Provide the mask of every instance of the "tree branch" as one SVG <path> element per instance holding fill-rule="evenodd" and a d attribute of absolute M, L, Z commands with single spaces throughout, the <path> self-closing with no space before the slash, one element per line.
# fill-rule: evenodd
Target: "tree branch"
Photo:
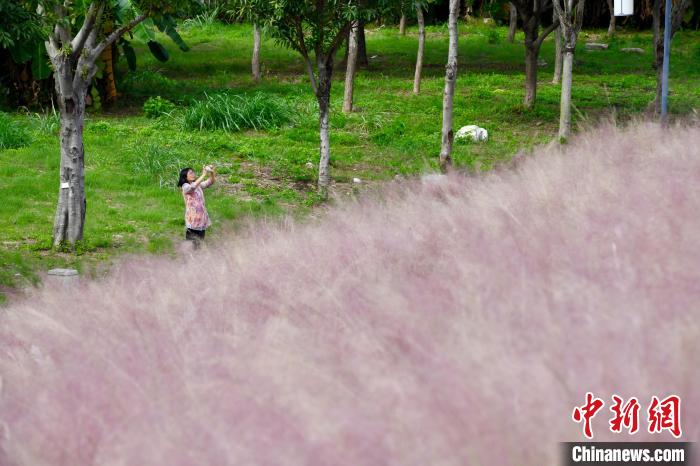
<path fill-rule="evenodd" d="M 327 55 L 324 60 L 325 63 L 328 64 L 329 60 L 334 56 L 337 49 L 345 38 L 345 37 L 349 32 L 352 23 L 348 22 L 343 26 L 334 39 L 329 50 Z"/>
<path fill-rule="evenodd" d="M 311 82 L 314 93 L 318 90 L 316 80 L 313 69 L 313 65 L 309 57 L 306 47 L 303 32 L 301 18 L 297 16 L 295 19 L 295 23 L 298 41 L 299 41 L 299 51 L 302 55 L 304 59 Z"/>
<path fill-rule="evenodd" d="M 71 47 L 73 51 L 72 57 L 75 58 L 81 53 L 89 35 L 95 25 L 96 20 L 98 13 L 96 2 L 91 3 L 84 22 L 80 30 L 76 35 L 71 43 Z"/>
<path fill-rule="evenodd" d="M 544 40 L 548 35 L 559 27 L 559 21 L 558 19 L 554 21 L 553 22 L 553 23 L 543 30 L 541 34 L 540 34 L 535 42 L 535 47 L 539 48 Z"/>
<path fill-rule="evenodd" d="M 137 17 L 131 21 L 127 24 L 117 29 L 99 43 L 94 49 L 91 53 L 93 60 L 97 58 L 107 46 L 109 46 L 120 37 L 127 32 L 146 19 L 146 15 L 141 14 Z"/>
<path fill-rule="evenodd" d="M 57 20 L 53 30 L 54 37 L 58 39 L 57 42 L 60 42 L 62 48 L 63 47 L 70 45 L 71 41 L 70 35 L 70 31 L 65 28 L 64 24 L 67 20 L 65 16 L 65 11 L 63 6 L 57 4 L 54 8 L 54 11 L 57 17 Z"/>

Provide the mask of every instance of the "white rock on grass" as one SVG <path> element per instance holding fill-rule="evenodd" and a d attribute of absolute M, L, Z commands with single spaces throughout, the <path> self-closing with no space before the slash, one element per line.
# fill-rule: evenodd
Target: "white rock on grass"
<path fill-rule="evenodd" d="M 586 43 L 585 46 L 587 50 L 603 50 L 608 49 L 608 44 L 602 43 Z"/>
<path fill-rule="evenodd" d="M 362 183 L 362 180 L 359 178 L 355 177 L 354 179 L 353 177 L 353 183 L 358 184 Z"/>
<path fill-rule="evenodd" d="M 643 54 L 644 52 L 644 50 L 640 48 L 622 48 L 621 50 L 622 52 L 631 53 L 636 53 Z"/>
<path fill-rule="evenodd" d="M 487 130 L 476 125 L 468 125 L 460 128 L 455 135 L 455 140 L 464 139 L 468 139 L 474 141 L 486 141 L 488 138 L 488 134 Z"/>

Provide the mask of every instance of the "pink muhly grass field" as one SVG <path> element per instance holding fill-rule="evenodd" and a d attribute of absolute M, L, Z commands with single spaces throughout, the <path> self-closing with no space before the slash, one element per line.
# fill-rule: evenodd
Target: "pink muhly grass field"
<path fill-rule="evenodd" d="M 460 176 L 392 184 L 380 196 L 333 208 L 317 222 L 279 226 L 259 223 L 238 237 L 212 244 L 194 257 L 129 259 L 101 281 L 84 281 L 76 289 L 47 289 L 0 311 L 0 465 L 360 465 L 553 465 L 559 463 L 559 441 L 583 441 L 582 426 L 571 421 L 571 413 L 589 390 L 607 403 L 593 421 L 595 440 L 674 440 L 669 433 L 647 434 L 646 410 L 651 396 L 681 396 L 683 440 L 700 441 L 700 130 L 695 126 L 663 132 L 650 123 L 623 130 L 608 125 L 578 138 L 560 154 L 557 148 L 539 150 L 514 165 L 480 177 Z M 633 436 L 609 432 L 611 394 L 640 399 L 641 431 Z"/>

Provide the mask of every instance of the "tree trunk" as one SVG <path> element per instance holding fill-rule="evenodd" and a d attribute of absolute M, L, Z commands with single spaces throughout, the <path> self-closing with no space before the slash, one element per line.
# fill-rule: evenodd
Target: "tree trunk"
<path fill-rule="evenodd" d="M 525 88 L 524 107 L 527 109 L 533 109 L 536 100 L 537 86 L 538 61 L 539 49 L 538 45 L 531 43 L 529 45 L 526 39 L 525 50 L 526 50 L 525 63 Z"/>
<path fill-rule="evenodd" d="M 562 78 L 560 114 L 559 141 L 562 142 L 568 140 L 571 134 L 571 101 L 572 79 L 573 59 L 574 55 L 572 51 L 568 50 L 563 54 Z"/>
<path fill-rule="evenodd" d="M 662 39 L 660 35 L 661 28 L 660 24 L 661 20 L 661 0 L 654 0 L 652 10 L 652 16 L 653 20 L 652 24 L 653 36 L 653 41 L 654 47 L 657 52 L 654 56 L 653 68 L 656 68 L 660 66 L 663 55 L 663 43 Z M 658 52 L 659 46 L 661 49 L 661 56 Z"/>
<path fill-rule="evenodd" d="M 83 233 L 86 209 L 86 202 L 84 178 L 84 155 L 83 136 L 85 109 L 85 102 L 88 86 L 86 81 L 82 79 L 74 79 L 69 57 L 54 57 L 54 73 L 61 125 L 60 136 L 60 178 L 58 202 L 54 221 L 53 244 L 55 248 L 66 242 L 72 245 L 83 238 Z"/>
<path fill-rule="evenodd" d="M 403 12 L 400 19 L 399 27 L 399 31 L 400 35 L 405 36 L 406 32 L 406 16 Z"/>
<path fill-rule="evenodd" d="M 356 68 L 357 56 L 357 22 L 354 22 L 351 28 L 348 43 L 348 56 L 345 80 L 345 84 L 343 108 L 343 113 L 348 113 L 352 112 L 353 108 L 354 77 Z"/>
<path fill-rule="evenodd" d="M 561 82 L 562 75 L 563 55 L 562 39 L 561 26 L 555 30 L 555 58 L 554 73 L 552 83 L 557 84 Z"/>
<path fill-rule="evenodd" d="M 104 103 L 108 105 L 117 101 L 117 90 L 114 76 L 113 59 L 113 53 L 112 46 L 108 46 L 103 51 L 100 57 L 104 64 L 103 75 L 104 84 L 105 88 Z"/>
<path fill-rule="evenodd" d="M 614 14 L 614 0 L 607 0 L 607 4 L 609 9 L 610 17 L 609 27 L 608 30 L 607 35 L 609 38 L 614 36 L 615 32 L 616 24 L 616 18 Z"/>
<path fill-rule="evenodd" d="M 330 185 L 330 145 L 329 122 L 331 81 L 332 75 L 332 58 L 327 65 L 323 63 L 323 57 L 318 58 L 318 77 L 317 98 L 319 106 L 320 138 L 320 156 L 319 167 L 318 190 L 319 194 L 325 199 L 328 195 L 328 189 Z"/>
<path fill-rule="evenodd" d="M 369 65 L 366 46 L 365 29 L 365 23 L 362 21 L 360 21 L 358 27 L 358 52 L 357 65 L 365 67 Z"/>
<path fill-rule="evenodd" d="M 261 79 L 260 60 L 261 38 L 261 33 L 260 28 L 257 23 L 254 23 L 253 26 L 254 39 L 252 61 L 252 78 L 255 83 L 259 83 Z"/>
<path fill-rule="evenodd" d="M 659 115 L 661 112 L 662 81 L 662 73 L 663 69 L 662 65 L 663 61 L 663 43 L 661 47 L 660 57 L 656 56 L 656 60 L 659 64 L 656 70 L 656 89 L 655 98 L 652 103 L 654 114 Z M 659 55 L 658 50 L 656 55 Z"/>
<path fill-rule="evenodd" d="M 414 79 L 413 94 L 419 94 L 420 92 L 421 81 L 425 44 L 425 24 L 423 10 L 421 4 L 416 4 L 416 11 L 418 23 L 418 49 Z"/>
<path fill-rule="evenodd" d="M 661 16 L 660 1 L 655 0 L 654 7 L 654 12 L 656 15 L 654 27 L 659 29 L 654 31 L 655 49 L 655 66 L 657 70 L 657 87 L 656 96 L 652 104 L 654 110 L 658 115 L 661 111 L 662 77 L 664 50 L 664 39 L 660 25 L 655 23 L 660 23 Z M 669 54 L 674 35 L 681 27 L 683 18 L 692 1 L 689 0 L 680 0 L 672 7 L 669 47 Z M 657 10 L 657 1 L 659 4 Z"/>
<path fill-rule="evenodd" d="M 509 25 L 509 30 L 508 39 L 511 44 L 512 42 L 513 44 L 517 28 L 517 11 L 515 6 L 511 3 L 509 3 L 510 16 Z"/>
<path fill-rule="evenodd" d="M 440 166 L 443 171 L 451 164 L 451 154 L 454 135 L 452 127 L 453 105 L 455 86 L 457 76 L 458 42 L 458 34 L 457 23 L 460 1 L 458 0 L 450 0 L 449 31 L 449 44 L 448 61 L 446 67 L 445 84 L 443 102 L 443 118 L 440 159 Z"/>
<path fill-rule="evenodd" d="M 689 24 L 690 28 L 697 30 L 700 26 L 700 0 L 693 0 L 693 14 Z"/>

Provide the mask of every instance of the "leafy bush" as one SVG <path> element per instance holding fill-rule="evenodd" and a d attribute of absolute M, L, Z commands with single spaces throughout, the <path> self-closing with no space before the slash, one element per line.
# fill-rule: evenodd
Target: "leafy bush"
<path fill-rule="evenodd" d="M 18 124 L 7 114 L 3 112 L 0 112 L 0 149 L 8 149 L 22 147 L 28 145 L 30 141 L 29 133 L 23 127 Z"/>
<path fill-rule="evenodd" d="M 156 118 L 161 116 L 168 115 L 175 109 L 175 104 L 159 96 L 154 97 L 150 97 L 144 104 L 143 109 L 145 115 L 150 118 Z"/>
<path fill-rule="evenodd" d="M 240 131 L 246 129 L 253 129 L 258 130 L 275 128 L 291 121 L 292 114 L 289 104 L 284 100 L 261 93 L 257 93 L 251 96 L 247 95 L 239 95 L 221 94 L 207 95 L 205 99 L 195 103 L 187 110 L 184 119 L 184 124 L 187 129 L 221 129 L 228 132 Z"/>

